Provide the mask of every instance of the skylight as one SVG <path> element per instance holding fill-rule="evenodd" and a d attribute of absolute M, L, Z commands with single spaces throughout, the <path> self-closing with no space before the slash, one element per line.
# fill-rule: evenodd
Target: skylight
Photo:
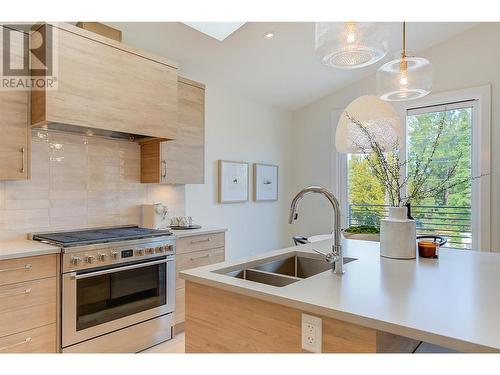
<path fill-rule="evenodd" d="M 244 22 L 183 22 L 188 26 L 196 30 L 220 41 L 222 41 L 241 27 L 246 23 Z"/>

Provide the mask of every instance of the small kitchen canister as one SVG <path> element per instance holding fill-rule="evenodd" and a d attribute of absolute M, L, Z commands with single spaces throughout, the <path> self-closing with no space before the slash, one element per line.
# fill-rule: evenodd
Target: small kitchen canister
<path fill-rule="evenodd" d="M 408 218 L 408 207 L 390 207 L 388 218 L 380 220 L 380 255 L 383 257 L 397 259 L 416 259 L 416 225 L 415 220 Z"/>

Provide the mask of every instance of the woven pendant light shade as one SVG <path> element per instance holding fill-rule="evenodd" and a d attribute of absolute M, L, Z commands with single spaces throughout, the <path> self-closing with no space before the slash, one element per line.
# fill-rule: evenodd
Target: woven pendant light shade
<path fill-rule="evenodd" d="M 402 126 L 400 118 L 392 105 L 374 95 L 368 95 L 359 97 L 349 104 L 343 112 L 339 120 L 336 131 L 335 144 L 336 148 L 339 153 L 363 153 L 370 150 L 370 143 L 366 135 L 357 124 L 353 123 L 347 116 L 347 114 L 361 122 L 380 145 L 384 151 L 389 150 L 396 144 L 401 137 Z"/>

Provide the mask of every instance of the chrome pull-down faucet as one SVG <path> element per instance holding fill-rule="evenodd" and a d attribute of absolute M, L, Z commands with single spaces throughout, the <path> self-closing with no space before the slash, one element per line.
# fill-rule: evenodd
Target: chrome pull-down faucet
<path fill-rule="evenodd" d="M 332 192 L 322 187 L 316 186 L 310 186 L 300 191 L 293 199 L 291 204 L 289 220 L 290 225 L 297 220 L 298 216 L 297 209 L 299 203 L 306 194 L 311 193 L 316 193 L 321 194 L 327 198 L 331 204 L 333 209 L 333 239 L 332 252 L 328 254 L 312 249 L 316 252 L 324 256 L 327 261 L 331 263 L 333 272 L 337 274 L 343 274 L 343 259 L 342 248 L 340 242 L 340 206 L 338 201 Z"/>

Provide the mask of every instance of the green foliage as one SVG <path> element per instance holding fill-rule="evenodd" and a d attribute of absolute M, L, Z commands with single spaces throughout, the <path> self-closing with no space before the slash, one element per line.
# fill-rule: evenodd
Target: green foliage
<path fill-rule="evenodd" d="M 358 226 L 351 226 L 343 231 L 354 234 L 377 234 L 381 233 L 379 228 L 375 226 L 365 225 L 362 225 Z"/>
<path fill-rule="evenodd" d="M 471 120 L 472 116 L 471 107 L 440 112 L 435 112 L 409 116 L 407 120 L 408 134 L 408 160 L 414 160 L 418 154 L 428 157 L 430 150 L 426 145 L 436 137 L 436 124 L 444 119 L 444 126 L 443 131 L 427 172 L 428 177 L 424 183 L 424 188 L 428 190 L 434 189 L 443 183 L 451 168 L 456 167 L 454 174 L 448 185 L 458 184 L 449 188 L 443 189 L 433 196 L 422 199 L 417 199 L 412 203 L 418 205 L 457 206 L 471 206 L 471 200 Z M 409 175 L 415 172 L 415 163 L 408 163 L 408 171 Z M 414 182 L 410 181 L 410 186 Z"/>

